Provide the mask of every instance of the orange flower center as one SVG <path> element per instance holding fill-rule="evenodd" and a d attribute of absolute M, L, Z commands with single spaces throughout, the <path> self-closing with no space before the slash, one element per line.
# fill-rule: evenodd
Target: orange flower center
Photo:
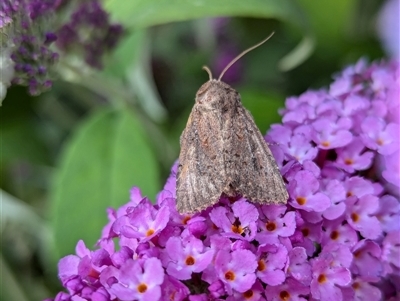
<path fill-rule="evenodd" d="M 93 278 L 98 278 L 100 274 L 99 272 L 92 268 L 91 267 L 89 274 L 88 272 L 88 276 L 92 277 Z"/>
<path fill-rule="evenodd" d="M 324 141 L 320 144 L 324 147 L 329 147 L 330 146 L 330 142 L 328 141 Z"/>
<path fill-rule="evenodd" d="M 154 229 L 150 229 L 146 232 L 146 236 L 148 237 L 154 234 L 155 230 L 154 232 Z"/>
<path fill-rule="evenodd" d="M 245 299 L 249 299 L 253 297 L 254 294 L 252 290 L 249 290 L 245 292 L 244 291 L 243 295 Z"/>
<path fill-rule="evenodd" d="M 359 215 L 355 213 L 352 213 L 351 216 L 352 221 L 354 222 L 358 222 L 359 220 Z"/>
<path fill-rule="evenodd" d="M 262 271 L 265 270 L 266 267 L 265 263 L 263 259 L 260 259 L 258 262 L 258 268 L 257 266 L 258 271 Z"/>
<path fill-rule="evenodd" d="M 347 165 L 351 165 L 355 162 L 351 159 L 348 158 L 344 160 L 344 163 Z"/>
<path fill-rule="evenodd" d="M 327 279 L 325 275 L 324 274 L 320 274 L 322 275 L 319 275 L 318 280 L 319 283 L 323 283 L 327 281 Z"/>
<path fill-rule="evenodd" d="M 301 230 L 302 233 L 304 237 L 307 237 L 308 236 L 310 231 L 309 230 L 308 228 L 305 228 Z"/>
<path fill-rule="evenodd" d="M 227 271 L 225 274 L 225 279 L 229 281 L 233 281 L 235 279 L 235 275 L 234 272 L 230 271 Z"/>
<path fill-rule="evenodd" d="M 354 282 L 352 285 L 353 288 L 356 289 L 360 288 L 360 284 L 358 282 Z"/>
<path fill-rule="evenodd" d="M 238 234 L 242 234 L 243 232 L 243 227 L 242 229 L 241 225 L 232 225 L 231 229 L 232 231 L 233 232 Z"/>
<path fill-rule="evenodd" d="M 334 240 L 338 239 L 339 235 L 338 231 L 335 230 L 331 232 L 330 237 L 333 241 Z"/>
<path fill-rule="evenodd" d="M 279 295 L 279 296 L 282 301 L 286 301 L 290 300 L 290 294 L 286 291 L 281 291 Z"/>
<path fill-rule="evenodd" d="M 143 283 L 139 284 L 137 287 L 137 291 L 140 293 L 145 293 L 147 290 L 147 285 Z"/>
<path fill-rule="evenodd" d="M 186 225 L 188 221 L 189 221 L 191 217 L 189 216 L 185 216 L 183 220 L 182 221 L 183 224 Z"/>
<path fill-rule="evenodd" d="M 188 256 L 185 261 L 186 265 L 194 265 L 195 261 L 195 260 L 192 256 Z"/>
<path fill-rule="evenodd" d="M 275 230 L 276 229 L 276 225 L 275 223 L 270 221 L 270 223 L 269 221 L 266 225 L 266 229 L 271 232 Z"/>
<path fill-rule="evenodd" d="M 297 197 L 296 200 L 299 205 L 304 205 L 306 202 L 307 201 L 305 197 Z"/>

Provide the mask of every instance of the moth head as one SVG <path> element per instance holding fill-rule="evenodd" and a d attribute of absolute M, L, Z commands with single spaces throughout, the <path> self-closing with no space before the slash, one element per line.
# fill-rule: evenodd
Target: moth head
<path fill-rule="evenodd" d="M 196 103 L 202 105 L 211 109 L 220 107 L 224 105 L 228 101 L 234 97 L 239 95 L 232 87 L 225 83 L 215 79 L 213 79 L 203 84 L 197 92 L 196 97 Z"/>

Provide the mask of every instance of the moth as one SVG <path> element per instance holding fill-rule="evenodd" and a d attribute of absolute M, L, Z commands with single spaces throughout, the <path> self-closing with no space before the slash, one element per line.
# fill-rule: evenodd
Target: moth
<path fill-rule="evenodd" d="M 225 67 L 218 79 L 213 79 L 211 71 L 208 67 L 203 67 L 209 75 L 209 80 L 201 86 L 196 95 L 195 103 L 180 139 L 181 148 L 179 158 L 176 193 L 177 197 L 177 210 L 182 214 L 189 214 L 198 212 L 218 202 L 222 194 L 229 196 L 235 196 L 240 195 L 253 202 L 265 204 L 285 204 L 289 197 L 278 167 L 267 144 L 256 125 L 250 112 L 243 107 L 239 93 L 229 85 L 221 81 L 224 74 L 228 69 L 232 65 L 245 54 L 267 41 L 274 34 L 272 33 L 268 38 L 241 53 Z"/>

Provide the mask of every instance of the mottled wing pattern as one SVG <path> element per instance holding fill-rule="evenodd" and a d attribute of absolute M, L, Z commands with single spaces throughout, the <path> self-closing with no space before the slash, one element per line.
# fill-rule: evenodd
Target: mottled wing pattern
<path fill-rule="evenodd" d="M 230 134 L 226 145 L 231 151 L 230 158 L 226 158 L 227 162 L 232 161 L 230 168 L 228 168 L 228 176 L 231 180 L 231 184 L 236 191 L 241 195 L 252 201 L 269 204 L 272 203 L 277 204 L 282 203 L 286 203 L 288 199 L 288 194 L 277 164 L 262 135 L 255 124 L 252 116 L 242 105 L 238 96 L 235 108 L 231 113 L 236 116 L 231 116 L 234 121 L 229 125 L 230 129 Z"/>
<path fill-rule="evenodd" d="M 181 137 L 181 150 L 179 158 L 179 163 L 177 175 L 177 210 L 181 213 L 192 213 L 200 211 L 216 203 L 219 199 L 226 181 L 225 170 L 223 164 L 222 155 L 223 145 L 222 134 L 219 134 L 219 130 L 222 127 L 218 111 L 203 113 L 196 104 L 192 111 L 185 129 Z"/>

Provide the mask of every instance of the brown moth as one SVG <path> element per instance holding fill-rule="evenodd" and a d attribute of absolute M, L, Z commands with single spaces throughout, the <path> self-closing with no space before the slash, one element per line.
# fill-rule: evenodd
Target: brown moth
<path fill-rule="evenodd" d="M 195 103 L 180 139 L 181 148 L 177 176 L 177 209 L 181 214 L 198 212 L 217 203 L 222 193 L 228 196 L 240 195 L 251 201 L 266 204 L 286 204 L 288 195 L 285 185 L 273 156 L 262 135 L 256 125 L 250 112 L 243 107 L 239 93 L 229 85 L 221 81 L 222 76 L 230 66 L 246 53 L 266 42 L 274 34 L 272 33 L 268 38 L 243 52 L 230 63 L 222 72 L 218 80 L 212 78 L 211 72 L 207 67 L 203 67 L 209 74 L 210 80 L 201 86 L 196 95 Z"/>

